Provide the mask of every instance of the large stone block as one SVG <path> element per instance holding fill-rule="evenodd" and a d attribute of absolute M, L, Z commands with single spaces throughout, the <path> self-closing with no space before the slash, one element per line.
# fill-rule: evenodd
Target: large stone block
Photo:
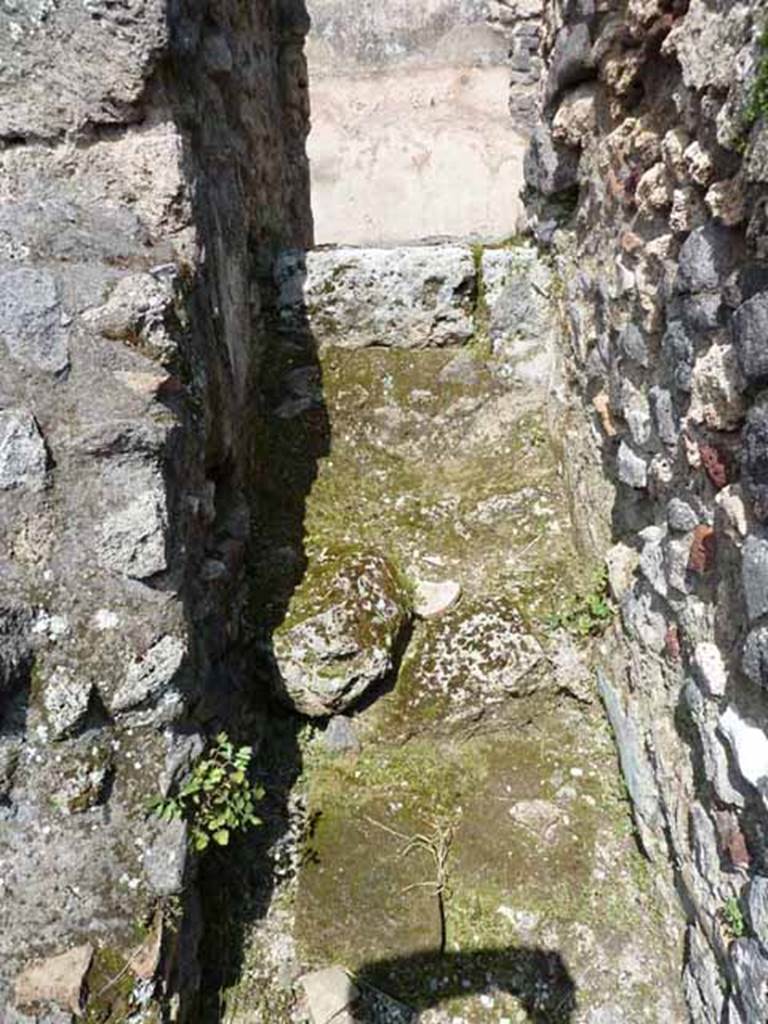
<path fill-rule="evenodd" d="M 441 245 L 375 249 L 346 248 L 283 254 L 276 267 L 281 321 L 285 329 L 309 331 L 318 342 L 351 349 L 375 346 L 399 348 L 440 347 L 467 343 L 473 335 L 477 284 L 476 270 L 471 248 L 459 245 Z"/>

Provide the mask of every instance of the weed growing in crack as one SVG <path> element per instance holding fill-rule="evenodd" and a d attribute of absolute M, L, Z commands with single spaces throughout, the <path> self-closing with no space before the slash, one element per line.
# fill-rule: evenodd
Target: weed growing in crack
<path fill-rule="evenodd" d="M 725 903 L 721 909 L 720 914 L 724 929 L 730 939 L 735 939 L 742 938 L 746 933 L 746 922 L 738 898 L 732 895 Z"/>
<path fill-rule="evenodd" d="M 255 813 L 255 805 L 264 795 L 263 789 L 250 783 L 247 777 L 253 750 L 249 745 L 236 748 L 225 733 L 220 733 L 207 753 L 197 761 L 189 776 L 174 796 L 154 798 L 147 808 L 163 821 L 183 820 L 189 823 L 191 846 L 198 851 L 204 851 L 212 842 L 220 846 L 227 846 L 232 832 L 260 825 L 261 821 Z"/>
<path fill-rule="evenodd" d="M 470 348 L 480 362 L 490 359 L 493 354 L 493 347 L 490 335 L 490 316 L 487 299 L 483 260 L 484 248 L 483 244 L 476 244 L 471 247 L 476 277 L 476 293 L 473 314 L 473 321 L 474 331 L 470 344 Z"/>
<path fill-rule="evenodd" d="M 766 24 L 757 40 L 761 55 L 756 74 L 742 118 L 743 126 L 748 130 L 752 128 L 756 122 L 768 114 L 768 24 Z"/>
<path fill-rule="evenodd" d="M 562 608 L 545 619 L 546 627 L 551 630 L 562 629 L 575 636 L 585 638 L 602 633 L 610 624 L 616 611 L 609 600 L 607 574 L 605 568 L 601 568 L 593 574 L 589 588 L 586 592 L 572 595 L 564 603 Z"/>

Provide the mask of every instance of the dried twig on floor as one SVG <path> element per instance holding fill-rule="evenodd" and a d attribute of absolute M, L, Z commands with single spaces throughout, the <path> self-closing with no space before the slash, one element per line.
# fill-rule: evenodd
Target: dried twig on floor
<path fill-rule="evenodd" d="M 401 892 L 406 893 L 425 887 L 437 901 L 440 921 L 441 938 L 440 953 L 444 954 L 447 943 L 447 930 L 445 904 L 449 879 L 449 859 L 455 832 L 455 822 L 436 818 L 432 823 L 432 833 L 417 833 L 408 835 L 398 831 L 366 815 L 366 821 L 404 843 L 399 853 L 399 857 L 405 857 L 418 850 L 424 850 L 430 857 L 433 862 L 435 870 L 434 878 L 406 886 Z"/>

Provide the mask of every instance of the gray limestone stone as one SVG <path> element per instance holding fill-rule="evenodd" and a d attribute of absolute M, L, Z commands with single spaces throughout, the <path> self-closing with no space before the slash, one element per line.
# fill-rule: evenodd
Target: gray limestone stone
<path fill-rule="evenodd" d="M 181 638 L 170 636 L 164 636 L 150 647 L 141 658 L 137 658 L 129 664 L 124 680 L 109 701 L 109 708 L 116 713 L 124 712 L 158 699 L 172 684 L 183 662 L 186 652 L 186 644 Z"/>
<path fill-rule="evenodd" d="M 700 1020 L 702 1024 L 706 1021 L 720 1021 L 724 1000 L 718 965 L 708 941 L 696 923 L 687 928 L 687 942 L 690 952 L 685 971 L 685 982 L 688 1005 L 694 1019 Z M 694 1016 L 698 1011 L 699 1017 Z"/>
<path fill-rule="evenodd" d="M 93 681 L 64 666 L 57 666 L 45 683 L 43 691 L 43 704 L 48 722 L 54 739 L 60 739 L 69 734 L 81 723 L 86 716 L 93 688 Z"/>
<path fill-rule="evenodd" d="M 718 727 L 722 735 L 726 738 L 741 776 L 755 787 L 768 776 L 768 737 L 764 730 L 741 715 L 736 707 L 729 705 L 720 717 Z"/>
<path fill-rule="evenodd" d="M 692 803 L 691 812 L 691 826 L 694 857 L 697 869 L 704 880 L 714 891 L 720 880 L 720 856 L 715 828 L 709 814 L 699 801 Z"/>
<path fill-rule="evenodd" d="M 123 508 L 116 511 L 107 516 L 100 529 L 99 561 L 104 567 L 133 578 L 144 579 L 165 570 L 167 566 L 166 546 L 167 515 L 162 481 L 158 480 L 153 488 L 139 494 Z"/>
<path fill-rule="evenodd" d="M 696 732 L 698 745 L 700 746 L 706 776 L 712 783 L 715 792 L 720 802 L 740 808 L 744 806 L 744 795 L 733 783 L 731 779 L 732 773 L 729 764 L 726 749 L 720 738 L 716 733 L 718 722 L 716 705 L 704 696 L 695 681 L 691 679 L 686 684 L 683 690 L 683 701 Z"/>
<path fill-rule="evenodd" d="M 747 889 L 747 908 L 750 926 L 755 937 L 760 944 L 764 952 L 768 953 L 768 877 L 761 875 L 756 875 L 751 880 Z"/>
<path fill-rule="evenodd" d="M 764 953 L 759 943 L 752 939 L 741 938 L 734 941 L 729 948 L 730 959 L 737 979 L 737 994 L 744 1013 L 745 1021 L 752 1022 L 765 1021 L 768 1017 L 768 958 Z"/>
<path fill-rule="evenodd" d="M 631 588 L 635 577 L 635 571 L 638 567 L 639 557 L 635 549 L 619 541 L 609 549 L 605 557 L 610 592 L 615 601 L 620 602 Z"/>
<path fill-rule="evenodd" d="M 699 292 L 683 295 L 679 303 L 679 311 L 681 319 L 687 329 L 694 337 L 717 329 L 722 326 L 724 308 L 720 291 L 711 292 Z"/>
<path fill-rule="evenodd" d="M 724 1024 L 752 1024 L 752 1019 L 748 1020 L 743 1016 L 737 1000 L 737 996 L 733 994 L 729 998 L 727 1003 Z"/>
<path fill-rule="evenodd" d="M 740 306 L 735 312 L 731 321 L 732 334 L 742 372 L 748 383 L 752 385 L 764 384 L 768 379 L 768 292 L 763 292 L 754 296 Z"/>
<path fill-rule="evenodd" d="M 663 543 L 666 531 L 656 527 L 650 527 L 642 532 L 644 543 L 640 556 L 640 570 L 654 591 L 663 597 L 667 596 L 668 590 L 664 560 L 664 550 Z"/>
<path fill-rule="evenodd" d="M 662 353 L 670 382 L 681 391 L 686 392 L 690 391 L 694 360 L 694 349 L 693 342 L 684 324 L 678 320 L 674 320 L 669 323 L 666 331 L 662 339 Z"/>
<path fill-rule="evenodd" d="M 722 654 L 716 644 L 708 641 L 704 641 L 696 645 L 693 656 L 693 664 L 698 678 L 705 692 L 712 697 L 721 697 L 725 692 L 727 681 L 727 674 Z"/>
<path fill-rule="evenodd" d="M 334 1020 L 338 1020 L 344 1012 L 358 998 L 358 992 L 346 971 L 339 967 L 330 967 L 303 976 L 300 981 L 305 993 L 312 1024 L 330 1024 Z"/>
<path fill-rule="evenodd" d="M 592 43 L 588 26 L 584 22 L 564 26 L 558 33 L 549 62 L 549 72 L 545 86 L 546 103 L 550 102 L 564 91 L 578 84 L 593 75 Z"/>
<path fill-rule="evenodd" d="M 508 248 L 486 248 L 482 254 L 482 270 L 484 297 L 488 314 L 488 329 L 493 342 L 501 341 L 506 334 L 525 335 L 530 339 L 540 339 L 551 323 L 551 312 L 548 293 L 551 282 L 551 272 L 538 257 L 535 249 L 528 246 L 512 246 Z"/>
<path fill-rule="evenodd" d="M 648 391 L 652 417 L 656 432 L 661 441 L 667 445 L 676 445 L 679 434 L 679 424 L 670 392 L 660 387 L 653 387 Z"/>
<path fill-rule="evenodd" d="M 143 854 L 143 868 L 148 882 L 153 892 L 160 897 L 167 897 L 181 892 L 183 886 L 188 854 L 188 829 L 185 822 L 177 820 L 169 822 L 156 822 L 156 833 L 145 846 Z"/>
<path fill-rule="evenodd" d="M 629 323 L 622 330 L 618 338 L 618 343 L 623 353 L 631 360 L 644 367 L 648 365 L 648 347 L 644 332 L 635 323 Z"/>
<path fill-rule="evenodd" d="M 108 338 L 130 342 L 137 338 L 141 341 L 142 348 L 147 354 L 163 363 L 169 363 L 177 353 L 178 341 L 172 328 L 173 320 L 172 310 L 175 273 L 175 267 L 170 275 L 145 273 L 127 275 L 118 281 L 104 304 L 86 311 L 83 316 L 84 322 Z"/>
<path fill-rule="evenodd" d="M 753 533 L 747 536 L 743 546 L 742 567 L 742 580 L 749 619 L 753 622 L 757 619 L 768 613 L 768 538 Z"/>
<path fill-rule="evenodd" d="M 359 752 L 361 745 L 352 723 L 349 718 L 337 715 L 331 718 L 323 734 L 323 744 L 328 750 L 334 753 L 354 753 Z"/>
<path fill-rule="evenodd" d="M 619 480 L 623 483 L 635 489 L 644 489 L 647 485 L 647 461 L 636 453 L 626 442 L 622 441 L 619 447 L 617 457 L 617 469 Z"/>
<path fill-rule="evenodd" d="M 574 187 L 578 181 L 579 151 L 553 141 L 550 128 L 544 123 L 539 123 L 534 129 L 525 159 L 524 170 L 526 184 L 545 196 L 550 197 Z"/>
<path fill-rule="evenodd" d="M 612 728 L 619 754 L 622 771 L 639 825 L 652 834 L 661 819 L 658 791 L 655 784 L 652 771 L 644 751 L 641 737 L 638 733 L 632 715 L 624 709 L 618 692 L 603 672 L 598 670 L 598 688 Z M 644 842 L 647 853 L 651 854 L 652 845 Z"/>
<path fill-rule="evenodd" d="M 745 642 L 742 657 L 742 670 L 756 684 L 768 689 L 768 626 L 763 625 L 752 629 L 748 635 Z"/>
<path fill-rule="evenodd" d="M 552 315 L 550 296 L 551 272 L 538 257 L 535 249 L 527 246 L 513 246 L 508 248 L 484 249 L 482 256 L 482 283 L 488 334 L 493 347 L 494 356 L 503 364 L 507 373 L 532 384 L 540 384 L 548 379 L 551 359 Z"/>
<path fill-rule="evenodd" d="M 135 118 L 135 106 L 141 95 L 144 77 L 150 74 L 168 32 L 164 8 L 160 0 L 153 0 L 131 14 L 130 22 L 103 0 L 91 0 L 59 10 L 53 3 L 22 2 L 4 6 L 0 11 L 0 38 L 12 40 L 4 64 L 4 93 L 0 107 L 0 136 L 48 138 L 91 124 L 120 124 Z M 87 44 L 72 49 L 72 40 L 87 40 Z"/>
<path fill-rule="evenodd" d="M 17 408 L 0 410 L 0 490 L 13 490 L 21 488 L 36 491 L 40 490 L 45 486 L 47 465 L 47 455 L 44 441 L 34 417 L 28 410 Z"/>
<path fill-rule="evenodd" d="M 654 600 L 652 594 L 634 587 L 626 593 L 621 606 L 623 619 L 627 628 L 633 636 L 649 649 L 659 653 L 664 650 L 666 640 L 667 624 L 663 615 L 654 606 Z"/>
<path fill-rule="evenodd" d="M 681 594 L 687 594 L 691 588 L 690 575 L 688 569 L 692 539 L 691 535 L 687 534 L 683 536 L 672 536 L 667 540 L 665 548 L 665 570 L 669 588 L 677 591 Z"/>
<path fill-rule="evenodd" d="M 754 516 L 762 522 L 768 521 L 768 402 L 759 399 L 748 413 L 742 436 L 742 463 L 744 491 Z"/>
<path fill-rule="evenodd" d="M 670 529 L 680 533 L 687 533 L 695 529 L 697 525 L 701 522 L 701 518 L 693 508 L 686 502 L 679 498 L 671 498 L 667 505 L 667 519 Z"/>
<path fill-rule="evenodd" d="M 62 323 L 62 311 L 56 283 L 52 275 L 45 270 L 27 267 L 20 267 L 0 272 L 0 339 L 5 345 L 12 359 L 31 369 L 60 374 L 67 370 L 69 363 L 67 332 Z"/>
<path fill-rule="evenodd" d="M 134 209 L 96 206 L 83 195 L 74 198 L 60 189 L 58 196 L 36 194 L 34 199 L 0 203 L 0 257 L 16 263 L 25 263 L 30 259 L 59 262 L 59 284 L 68 278 L 62 264 L 82 264 L 84 260 L 105 261 L 113 266 L 138 258 L 146 246 L 146 234 Z M 95 263 L 89 269 L 89 274 L 102 285 L 113 276 Z"/>

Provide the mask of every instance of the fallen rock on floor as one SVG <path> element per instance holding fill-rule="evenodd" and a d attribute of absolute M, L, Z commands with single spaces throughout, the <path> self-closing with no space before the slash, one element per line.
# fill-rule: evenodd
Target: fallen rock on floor
<path fill-rule="evenodd" d="M 354 728 L 349 719 L 343 716 L 334 716 L 329 722 L 323 736 L 323 741 L 327 750 L 332 753 L 356 753 L 360 751 L 361 745 Z"/>
<path fill-rule="evenodd" d="M 312 566 L 292 599 L 286 620 L 276 631 L 273 638 L 275 669 L 274 684 L 278 694 L 302 714 L 320 717 L 336 714 L 348 709 L 375 686 L 383 682 L 396 667 L 400 646 L 411 617 L 411 603 L 405 587 L 394 567 L 378 552 L 349 550 L 327 553 Z"/>
<path fill-rule="evenodd" d="M 437 617 L 454 605 L 459 599 L 461 595 L 461 587 L 458 582 L 450 580 L 435 582 L 423 580 L 417 583 L 414 607 L 414 611 L 419 617 L 427 619 Z"/>
<path fill-rule="evenodd" d="M 342 1021 L 342 1014 L 358 999 L 358 991 L 342 967 L 332 967 L 305 975 L 299 980 L 305 992 L 310 1014 L 313 1024 L 328 1024 L 332 1021 Z"/>
<path fill-rule="evenodd" d="M 20 1007 L 28 1007 L 40 1003 L 53 1003 L 62 1008 L 67 1008 L 79 1016 L 82 1011 L 82 1000 L 84 979 L 92 961 L 94 951 L 92 945 L 87 944 L 71 949 L 64 953 L 31 964 L 16 979 L 14 991 L 15 1004 Z"/>

